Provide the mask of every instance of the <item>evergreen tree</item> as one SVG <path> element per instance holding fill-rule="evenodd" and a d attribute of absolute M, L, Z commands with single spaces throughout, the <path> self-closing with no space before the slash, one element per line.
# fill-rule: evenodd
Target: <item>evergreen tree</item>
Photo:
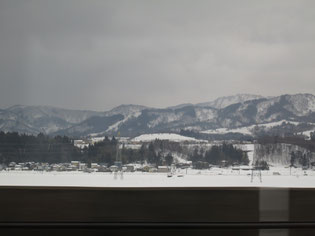
<path fill-rule="evenodd" d="M 294 152 L 292 151 L 290 154 L 290 166 L 293 167 L 295 163 L 296 159 L 296 156 Z"/>
<path fill-rule="evenodd" d="M 168 166 L 172 165 L 174 157 L 173 159 L 173 156 L 170 154 L 172 153 L 168 153 L 166 157 L 165 156 L 165 161 Z"/>

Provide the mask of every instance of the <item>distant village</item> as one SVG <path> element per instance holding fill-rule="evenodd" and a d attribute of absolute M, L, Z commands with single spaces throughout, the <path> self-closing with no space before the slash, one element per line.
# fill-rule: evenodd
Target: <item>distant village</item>
<path fill-rule="evenodd" d="M 182 169 L 186 171 L 190 169 L 205 169 L 230 167 L 231 170 L 250 170 L 254 167 L 259 167 L 268 171 L 269 163 L 286 167 L 290 166 L 295 167 L 299 166 L 306 170 L 315 168 L 315 159 L 313 149 L 313 140 L 307 141 L 299 139 L 274 137 L 262 139 L 258 145 L 251 142 L 229 142 L 229 144 L 225 141 L 210 141 L 193 139 L 183 140 L 182 136 L 171 134 L 160 134 L 169 136 L 175 141 L 169 142 L 163 142 L 156 137 L 152 142 L 152 139 L 139 140 L 131 139 L 127 137 L 117 137 L 112 139 L 105 137 L 88 137 L 84 139 L 71 140 L 66 137 L 58 137 L 53 139 L 42 136 L 33 137 L 31 136 L 18 136 L 9 133 L 4 135 L 9 140 L 12 136 L 17 140 L 16 143 L 21 143 L 18 139 L 26 138 L 29 139 L 33 138 L 36 142 L 44 140 L 46 142 L 42 152 L 36 150 L 33 152 L 38 158 L 33 160 L 32 155 L 27 159 L 12 159 L 7 162 L 0 163 L 0 171 L 14 171 L 69 172 L 73 171 L 90 173 L 95 172 L 139 172 L 166 173 Z M 44 159 L 42 156 L 52 154 L 59 157 L 59 149 L 55 149 L 50 152 L 55 142 L 62 147 L 68 150 L 72 147 L 77 151 L 71 156 L 69 152 L 61 153 L 72 157 L 67 159 L 57 159 L 49 162 L 49 158 Z M 106 150 L 106 146 L 99 146 L 106 142 L 110 145 L 107 153 L 99 152 L 101 157 L 92 159 L 87 153 L 88 150 L 95 157 L 94 148 L 101 148 L 100 151 Z M 123 160 L 121 156 L 123 151 L 127 157 L 144 152 L 145 159 L 130 159 L 129 161 Z M 12 149 L 22 156 L 28 153 L 30 149 L 22 149 L 18 146 Z M 160 161 L 149 160 L 150 150 L 153 158 L 161 157 Z M 2 156 L 3 159 L 7 153 L 11 154 L 14 151 L 8 152 L 4 149 Z M 86 159 L 79 159 L 80 155 L 86 155 Z M 186 157 L 179 156 L 180 152 L 185 153 Z M 170 161 L 166 161 L 167 155 L 171 156 Z M 106 159 L 106 155 L 111 155 L 111 159 Z M 163 154 L 163 144 L 166 148 Z M 69 146 L 62 146 L 62 142 Z M 154 151 L 154 144 L 158 149 Z M 34 141 L 34 146 L 39 146 Z M 310 151 L 306 146 L 312 148 Z"/>
<path fill-rule="evenodd" d="M 115 162 L 115 164 L 110 166 L 106 163 L 85 163 L 78 161 L 72 161 L 68 163 L 61 163 L 55 164 L 36 162 L 26 162 L 20 163 L 10 162 L 8 166 L 0 165 L 0 170 L 5 171 L 43 171 L 47 172 L 51 171 L 64 172 L 75 171 L 91 173 L 94 172 L 116 172 L 120 171 L 125 172 L 139 172 L 162 173 L 167 173 L 175 169 L 191 169 L 195 167 L 191 161 L 187 161 L 179 163 L 173 164 L 170 166 L 157 166 L 153 164 L 148 163 L 144 164 L 138 163 L 132 163 L 124 165 L 120 162 Z M 81 150 L 104 140 L 104 137 L 94 137 L 90 138 L 73 140 L 73 145 Z M 119 143 L 127 148 L 135 149 L 139 149 L 143 142 L 141 141 L 135 141 L 131 140 L 127 137 L 119 137 Z M 199 141 L 183 141 L 189 144 L 199 144 Z M 208 166 L 210 168 L 212 167 Z"/>
<path fill-rule="evenodd" d="M 32 162 L 20 163 L 11 162 L 7 167 L 1 166 L 0 170 L 7 171 L 56 171 L 60 172 L 65 171 L 69 172 L 70 171 L 77 171 L 90 173 L 93 172 L 115 172 L 119 171 L 128 172 L 133 172 L 138 171 L 136 172 L 166 173 L 170 171 L 175 168 L 182 168 L 180 169 L 192 168 L 192 164 L 189 160 L 185 163 L 179 163 L 175 165 L 169 166 L 159 166 L 155 167 L 154 165 L 137 163 L 131 164 L 122 165 L 118 162 L 108 167 L 106 163 L 91 163 L 89 167 L 88 164 L 77 161 L 72 161 L 69 163 L 61 163 L 57 164 L 41 163 Z"/>
<path fill-rule="evenodd" d="M 159 134 L 159 136 L 145 135 L 143 139 L 139 140 L 131 139 L 128 137 L 87 137 L 83 139 L 71 139 L 67 137 L 50 137 L 43 135 L 34 136 L 20 135 L 16 133 L 3 133 L 1 137 L 3 142 L 11 142 L 9 151 L 5 146 L 1 146 L 0 158 L 2 158 L 2 162 L 0 162 L 0 170 L 9 171 L 56 171 L 60 172 L 64 171 L 99 172 L 169 172 L 173 169 L 209 169 L 212 165 L 224 167 L 231 164 L 233 160 L 219 160 L 215 163 L 211 163 L 211 155 L 217 155 L 224 151 L 218 148 L 215 153 L 209 153 L 207 160 L 205 151 L 218 143 L 186 137 L 175 134 Z M 226 151 L 234 152 L 225 157 L 232 158 L 233 154 L 237 156 L 236 163 L 241 164 L 243 159 L 247 161 L 246 151 L 225 145 L 225 152 Z M 163 139 L 159 139 L 161 135 Z"/>

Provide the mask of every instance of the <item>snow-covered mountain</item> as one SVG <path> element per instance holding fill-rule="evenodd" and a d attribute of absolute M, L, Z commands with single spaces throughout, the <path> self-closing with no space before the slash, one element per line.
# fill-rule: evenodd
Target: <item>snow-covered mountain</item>
<path fill-rule="evenodd" d="M 67 129 L 63 130 L 60 130 L 56 133 L 60 134 L 72 136 L 86 136 L 88 135 L 92 136 L 109 135 L 116 135 L 120 128 L 120 126 L 131 119 L 135 119 L 141 115 L 142 110 L 147 109 L 147 107 L 139 105 L 128 104 L 128 105 L 123 104 L 108 111 L 103 113 L 102 116 L 93 116 Z"/>
<path fill-rule="evenodd" d="M 167 109 L 171 109 L 174 110 L 182 108 L 188 106 L 193 106 L 193 104 L 191 103 L 182 103 L 184 104 L 180 104 L 173 106 L 167 107 Z"/>
<path fill-rule="evenodd" d="M 109 133 L 105 132 L 112 126 L 117 123 L 121 122 L 124 118 L 125 117 L 121 114 L 115 114 L 117 115 L 105 116 L 93 116 L 78 124 L 76 124 L 66 129 L 64 129 L 60 130 L 53 134 L 56 134 L 79 137 L 81 136 L 94 135 L 92 136 L 105 135 Z"/>
<path fill-rule="evenodd" d="M 116 135 L 119 131 L 122 136 L 129 136 L 134 137 L 142 134 L 157 133 L 178 133 L 182 130 L 190 130 L 202 134 L 213 134 L 218 130 L 227 133 L 231 132 L 236 133 L 241 133 L 246 130 L 245 135 L 251 135 L 272 128 L 273 132 L 288 132 L 310 132 L 315 126 L 315 96 L 310 94 L 305 94 L 285 95 L 267 98 L 256 95 L 245 94 L 228 97 L 223 97 L 209 103 L 197 104 L 196 105 L 188 104 L 161 109 L 150 108 L 138 105 L 121 105 L 109 111 L 103 112 L 70 110 L 43 106 L 16 106 L 6 109 L 0 110 L 0 130 L 36 134 L 40 132 L 56 135 L 57 134 L 73 136 L 100 135 Z"/>
<path fill-rule="evenodd" d="M 109 111 L 108 111 L 104 113 L 108 116 L 120 114 L 126 117 L 137 116 L 141 113 L 142 110 L 147 109 L 148 109 L 148 107 L 139 105 L 129 104 L 123 104 L 114 108 Z"/>
<path fill-rule="evenodd" d="M 84 110 L 75 110 L 65 109 L 47 106 L 27 106 L 17 105 L 9 108 L 0 110 L 0 130 L 7 132 L 11 131 L 30 134 L 36 134 L 41 133 L 57 135 L 57 134 L 75 136 L 87 135 L 93 133 L 106 133 L 111 131 L 113 132 L 117 130 L 119 126 L 119 124 L 124 122 L 131 118 L 137 117 L 141 114 L 141 110 L 145 109 L 146 107 L 138 105 L 122 105 L 112 109 L 112 110 L 105 112 L 100 112 Z"/>
<path fill-rule="evenodd" d="M 35 134 L 40 132 L 49 134 L 55 132 L 59 130 L 68 128 L 85 120 L 91 117 L 98 116 L 104 116 L 104 113 L 92 111 L 72 110 L 58 108 L 46 106 L 25 106 L 17 105 L 0 111 L 0 130 L 5 131 L 14 131 L 18 132 L 23 133 Z"/>
<path fill-rule="evenodd" d="M 245 126 L 254 124 L 258 124 L 283 120 L 306 122 L 315 122 L 315 96 L 310 94 L 296 94 L 294 95 L 284 95 L 276 97 L 268 98 L 263 98 L 254 100 L 246 101 L 242 103 L 233 104 L 218 111 L 219 122 L 219 126 L 229 128 Z"/>
<path fill-rule="evenodd" d="M 284 133 L 289 126 L 292 132 L 303 131 L 312 128 L 312 124 L 315 123 L 315 107 L 314 109 L 315 96 L 308 94 L 297 94 L 295 95 L 284 95 L 276 97 L 266 98 L 258 98 L 261 96 L 254 96 L 254 99 L 232 104 L 221 109 L 196 105 L 189 105 L 181 107 L 177 109 L 172 108 L 164 109 L 144 109 L 138 117 L 129 120 L 120 126 L 119 131 L 125 135 L 130 136 L 146 133 L 167 132 L 178 132 L 183 129 L 193 130 L 199 132 L 221 128 L 237 133 L 242 133 L 234 130 L 244 127 L 253 127 L 260 124 L 265 124 L 260 126 L 260 132 L 265 128 L 269 128 L 268 123 L 277 124 L 272 126 L 278 127 L 282 127 Z M 299 129 L 292 129 L 291 126 L 298 126 Z M 247 132 L 247 134 L 252 134 L 255 132 Z M 273 131 L 277 130 L 273 128 Z"/>
<path fill-rule="evenodd" d="M 22 133 L 27 133 L 31 134 L 40 132 L 41 131 L 37 128 L 27 123 L 20 117 L 17 114 L 7 110 L 0 110 L 0 130 L 3 131 L 14 131 Z"/>
<path fill-rule="evenodd" d="M 241 103 L 246 101 L 258 99 L 263 98 L 263 96 L 250 94 L 236 94 L 238 95 L 220 97 L 214 100 L 215 101 L 200 103 L 196 104 L 196 106 L 207 107 L 212 107 L 217 109 L 221 109 L 233 104 L 237 103 Z"/>

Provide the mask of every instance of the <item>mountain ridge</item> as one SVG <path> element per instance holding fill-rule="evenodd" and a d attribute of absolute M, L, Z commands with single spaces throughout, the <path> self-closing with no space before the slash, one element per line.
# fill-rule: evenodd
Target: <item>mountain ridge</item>
<path fill-rule="evenodd" d="M 311 94 L 303 93 L 297 94 L 286 94 L 274 97 L 264 97 L 259 95 L 247 94 L 239 94 L 232 96 L 220 97 L 211 102 L 194 104 L 180 104 L 175 106 L 163 108 L 155 108 L 132 104 L 123 104 L 108 111 L 103 112 L 84 110 L 75 110 L 59 108 L 47 106 L 28 106 L 18 105 L 10 107 L 6 109 L 0 109 L 0 130 L 7 132 L 12 131 L 23 133 L 36 134 L 40 132 L 47 134 L 54 135 L 85 136 L 92 134 L 109 135 L 114 135 L 119 132 L 123 135 L 130 136 L 134 136 L 147 133 L 162 132 L 173 132 L 178 133 L 182 130 L 192 130 L 198 132 L 209 130 L 213 130 L 221 128 L 232 129 L 270 122 L 275 122 L 283 120 L 294 121 L 302 123 L 315 122 L 315 96 Z"/>

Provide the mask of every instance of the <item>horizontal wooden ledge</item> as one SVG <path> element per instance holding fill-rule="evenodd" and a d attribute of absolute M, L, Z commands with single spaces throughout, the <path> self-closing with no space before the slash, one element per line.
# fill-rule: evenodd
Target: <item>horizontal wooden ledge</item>
<path fill-rule="evenodd" d="M 104 190 L 127 191 L 144 191 L 142 190 L 154 191 L 159 190 L 157 191 L 166 190 L 164 191 L 171 190 L 192 190 L 190 191 L 199 190 L 252 190 L 256 191 L 261 190 L 284 190 L 307 191 L 315 191 L 315 188 L 308 188 L 300 187 L 302 188 L 294 187 L 262 187 L 256 186 L 250 187 L 246 186 L 246 187 L 242 186 L 238 187 L 233 186 L 229 187 L 225 186 L 221 187 L 216 186 L 214 187 L 202 187 L 198 186 L 194 187 L 195 186 L 183 187 L 127 187 L 106 187 L 84 186 L 12 186 L 0 185 L 0 190 L 12 190 L 10 189 L 19 190 L 97 190 L 95 191 Z"/>
<path fill-rule="evenodd" d="M 24 222 L 18 223 L 2 222 L 0 225 L 0 229 L 18 228 L 27 229 L 43 229 L 47 228 L 60 229 L 121 229 L 119 230 L 126 229 L 315 229 L 315 222 L 255 222 L 233 223 L 235 222 L 227 223 L 161 223 L 112 223 L 74 222 L 51 222 L 47 223 L 35 222 Z"/>

